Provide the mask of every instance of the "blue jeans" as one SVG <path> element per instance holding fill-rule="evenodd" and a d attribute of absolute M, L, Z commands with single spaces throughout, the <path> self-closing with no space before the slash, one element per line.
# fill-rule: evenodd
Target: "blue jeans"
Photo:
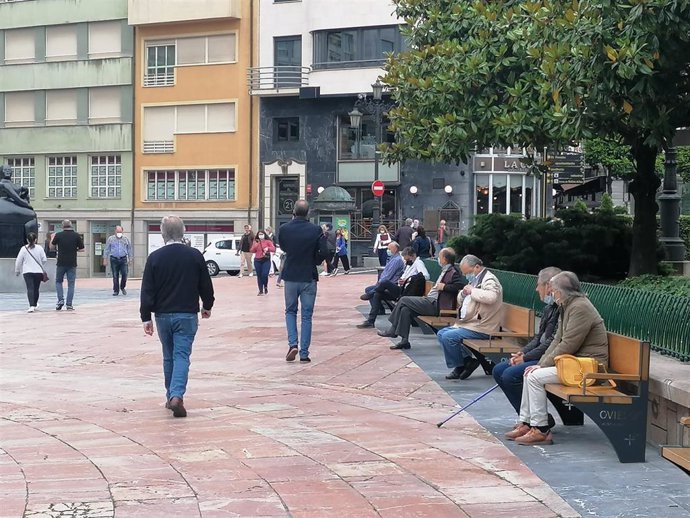
<path fill-rule="evenodd" d="M 65 303 L 63 288 L 63 283 L 65 275 L 67 276 L 67 282 L 68 284 L 66 306 L 72 306 L 75 288 L 76 272 L 76 267 L 56 266 L 56 277 L 55 284 L 58 303 Z"/>
<path fill-rule="evenodd" d="M 113 292 L 118 294 L 121 289 L 125 289 L 128 277 L 128 269 L 127 256 L 119 258 L 118 257 L 110 256 L 110 263 L 113 282 Z"/>
<path fill-rule="evenodd" d="M 471 353 L 463 344 L 463 339 L 488 339 L 489 335 L 464 328 L 447 327 L 440 330 L 437 335 L 439 341 L 443 349 L 444 354 L 447 367 L 452 369 L 463 367 L 467 358 L 471 358 Z"/>
<path fill-rule="evenodd" d="M 192 346 L 198 327 L 198 315 L 194 313 L 162 313 L 155 316 L 157 330 L 162 346 L 164 375 L 167 401 L 175 397 L 183 398 L 186 391 Z"/>
<path fill-rule="evenodd" d="M 260 260 L 254 259 L 254 268 L 256 273 L 257 281 L 259 292 L 262 292 L 267 289 L 269 276 L 271 265 L 270 259 Z"/>
<path fill-rule="evenodd" d="M 284 281 L 285 313 L 289 347 L 298 347 L 298 339 L 297 322 L 298 300 L 301 305 L 301 328 L 299 344 L 300 346 L 300 357 L 305 358 L 309 356 L 309 348 L 311 340 L 312 328 L 312 318 L 317 292 L 317 286 L 316 281 L 304 282 Z"/>
<path fill-rule="evenodd" d="M 506 362 L 501 362 L 494 366 L 492 374 L 496 382 L 505 394 L 507 398 L 519 415 L 520 409 L 525 369 L 530 366 L 539 363 L 536 361 L 529 361 L 513 366 Z"/>

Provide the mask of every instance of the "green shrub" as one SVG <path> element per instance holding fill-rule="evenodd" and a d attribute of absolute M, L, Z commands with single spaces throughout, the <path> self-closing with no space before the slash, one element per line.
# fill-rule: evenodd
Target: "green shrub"
<path fill-rule="evenodd" d="M 686 259 L 690 261 L 690 215 L 681 215 L 679 220 L 680 224 L 680 236 L 684 241 L 686 249 Z"/>
<path fill-rule="evenodd" d="M 640 276 L 627 279 L 619 283 L 619 286 L 643 290 L 675 295 L 690 297 L 690 278 L 684 277 L 670 277 L 647 275 Z"/>

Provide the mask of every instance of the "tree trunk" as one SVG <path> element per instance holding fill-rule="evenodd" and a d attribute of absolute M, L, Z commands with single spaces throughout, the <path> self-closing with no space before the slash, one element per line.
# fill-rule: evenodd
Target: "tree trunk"
<path fill-rule="evenodd" d="M 649 147 L 638 141 L 632 147 L 632 153 L 636 163 L 636 173 L 629 185 L 629 192 L 633 195 L 635 202 L 635 208 L 633 228 L 632 246 L 628 276 L 632 277 L 644 274 L 657 274 L 657 226 L 656 215 L 659 209 L 656 199 L 656 194 L 661 182 L 655 172 L 655 163 L 658 153 L 658 149 Z"/>

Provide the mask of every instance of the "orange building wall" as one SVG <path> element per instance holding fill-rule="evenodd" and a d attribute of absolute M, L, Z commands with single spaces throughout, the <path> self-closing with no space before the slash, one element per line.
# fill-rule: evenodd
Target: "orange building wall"
<path fill-rule="evenodd" d="M 246 79 L 246 71 L 250 64 L 250 21 L 249 2 L 243 2 L 242 20 L 217 20 L 136 27 L 135 114 L 135 208 L 140 209 L 177 209 L 181 210 L 246 209 L 249 205 L 249 181 L 257 182 L 255 176 L 250 173 L 250 142 L 251 136 L 250 113 L 250 99 Z M 232 100 L 236 102 L 236 129 L 235 133 L 187 134 L 175 136 L 175 154 L 142 154 L 142 129 L 143 106 L 150 104 L 171 104 L 206 101 Z M 235 31 L 237 44 L 237 63 L 176 67 L 176 85 L 161 87 L 143 87 L 145 41 L 150 40 L 217 33 Z M 215 202 L 180 201 L 176 202 L 146 202 L 146 180 L 143 170 L 157 168 L 197 168 L 231 166 L 235 168 L 235 201 Z M 252 208 L 257 206 L 257 187 L 255 183 L 252 187 Z"/>

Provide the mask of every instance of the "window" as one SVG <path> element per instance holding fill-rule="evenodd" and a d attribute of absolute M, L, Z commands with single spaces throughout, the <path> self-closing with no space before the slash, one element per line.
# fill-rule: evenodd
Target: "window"
<path fill-rule="evenodd" d="M 209 170 L 147 171 L 147 200 L 151 201 L 158 200 L 235 200 L 235 171 L 231 169 L 212 169 Z"/>
<path fill-rule="evenodd" d="M 121 186 L 122 168 L 120 155 L 104 155 L 102 156 L 91 156 L 90 179 L 90 197 L 95 198 L 121 198 Z"/>
<path fill-rule="evenodd" d="M 117 56 L 121 55 L 122 51 L 122 23 L 119 21 L 109 21 L 107 22 L 101 22 L 89 23 L 88 30 L 88 53 L 90 58 Z"/>
<path fill-rule="evenodd" d="M 144 108 L 144 153 L 174 153 L 173 135 L 180 134 L 212 133 L 231 132 L 235 131 L 235 103 L 214 103 L 173 106 L 149 107 Z"/>
<path fill-rule="evenodd" d="M 318 31 L 314 33 L 314 68 L 319 68 L 377 66 L 383 63 L 387 53 L 396 53 L 405 49 L 406 45 L 400 31 L 400 26 L 390 26 Z"/>
<path fill-rule="evenodd" d="M 35 44 L 36 34 L 33 28 L 28 29 L 14 29 L 5 31 L 5 56 L 4 58 L 6 63 L 31 62 L 35 60 Z"/>
<path fill-rule="evenodd" d="M 56 60 L 77 59 L 77 36 L 76 25 L 62 25 L 60 26 L 51 26 L 46 28 L 46 60 Z"/>
<path fill-rule="evenodd" d="M 77 94 L 76 90 L 51 90 L 46 92 L 46 125 L 53 125 L 74 124 L 77 120 Z"/>
<path fill-rule="evenodd" d="M 28 157 L 24 158 L 8 158 L 8 164 L 12 169 L 12 180 L 14 183 L 29 189 L 29 195 L 30 199 L 35 199 L 35 163 L 33 157 Z"/>
<path fill-rule="evenodd" d="M 77 198 L 77 156 L 57 156 L 55 157 L 48 157 L 48 198 Z"/>
<path fill-rule="evenodd" d="M 144 79 L 144 86 L 160 86 L 173 85 L 175 80 L 174 69 L 176 61 L 176 49 L 174 43 L 152 43 L 147 45 L 146 50 L 147 55 L 146 60 L 146 69 Z"/>
<path fill-rule="evenodd" d="M 521 215 L 527 218 L 531 218 L 533 198 L 532 193 L 537 191 L 537 180 L 533 177 L 522 174 L 505 174 L 501 173 L 485 174 L 475 174 L 475 214 L 483 214 L 496 213 Z"/>
<path fill-rule="evenodd" d="M 226 34 L 224 35 L 219 35 L 190 38 L 182 38 L 177 40 L 177 65 L 194 65 L 220 63 L 227 63 L 236 61 L 236 46 L 234 34 Z"/>
<path fill-rule="evenodd" d="M 121 89 L 118 87 L 102 87 L 100 88 L 93 88 L 89 90 L 89 124 L 117 123 L 121 121 Z"/>
<path fill-rule="evenodd" d="M 374 160 L 377 145 L 376 138 L 376 126 L 375 117 L 371 115 L 363 115 L 359 130 L 350 126 L 349 116 L 341 116 L 339 122 L 339 160 Z M 382 123 L 381 133 L 385 142 L 394 143 L 394 134 L 387 130 L 388 121 L 384 119 Z"/>
<path fill-rule="evenodd" d="M 274 142 L 295 142 L 300 140 L 300 124 L 298 116 L 291 118 L 280 118 L 274 119 Z"/>
<path fill-rule="evenodd" d="M 301 51 L 301 36 L 291 36 L 287 37 L 274 38 L 274 66 L 276 67 L 275 76 L 275 88 L 292 87 L 297 88 L 302 85 L 301 70 L 302 60 Z"/>
<path fill-rule="evenodd" d="M 8 127 L 29 126 L 34 125 L 35 119 L 35 96 L 33 92 L 19 92 L 15 93 L 5 93 L 5 125 Z"/>

